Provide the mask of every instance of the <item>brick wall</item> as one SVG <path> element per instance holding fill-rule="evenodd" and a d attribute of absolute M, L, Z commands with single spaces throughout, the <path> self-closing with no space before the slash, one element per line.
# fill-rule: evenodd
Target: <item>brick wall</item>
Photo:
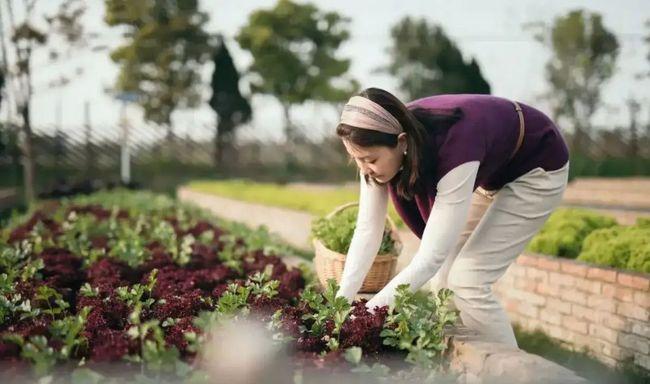
<path fill-rule="evenodd" d="M 522 254 L 495 285 L 495 291 L 501 298 L 512 321 L 529 330 L 541 329 L 549 336 L 562 342 L 574 350 L 586 349 L 595 357 L 611 366 L 630 358 L 639 366 L 650 372 L 650 274 L 637 273 L 595 266 L 572 260 L 534 254 Z"/>

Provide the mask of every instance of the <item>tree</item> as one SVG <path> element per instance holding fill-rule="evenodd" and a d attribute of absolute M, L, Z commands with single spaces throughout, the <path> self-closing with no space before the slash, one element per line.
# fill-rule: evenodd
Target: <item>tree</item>
<path fill-rule="evenodd" d="M 204 29 L 209 16 L 198 9 L 198 0 L 143 0 L 139 1 L 119 0 L 105 0 L 106 11 L 105 22 L 111 26 L 127 26 L 127 42 L 111 53 L 111 59 L 121 66 L 115 89 L 121 92 L 133 92 L 139 95 L 138 102 L 143 109 L 146 120 L 167 128 L 167 138 L 171 140 L 173 136 L 171 116 L 176 108 L 193 108 L 201 103 L 201 67 L 208 60 L 213 49 L 212 37 Z"/>
<path fill-rule="evenodd" d="M 249 69 L 251 77 L 251 88 L 253 92 L 274 95 L 282 105 L 285 119 L 285 138 L 290 145 L 298 134 L 291 123 L 290 109 L 293 105 L 300 104 L 308 100 L 313 100 L 329 103 L 346 101 L 358 88 L 358 83 L 354 80 L 344 77 L 350 66 L 350 59 L 338 59 L 335 54 L 340 45 L 350 37 L 347 28 L 348 19 L 335 12 L 323 12 L 310 3 L 298 4 L 288 0 L 279 0 L 274 8 L 255 11 L 249 17 L 248 22 L 239 32 L 236 38 L 241 47 L 249 51 L 253 57 L 253 62 Z"/>
<path fill-rule="evenodd" d="M 23 180 L 24 198 L 27 205 L 31 204 L 35 198 L 35 169 L 33 149 L 33 135 L 31 121 L 31 101 L 34 91 L 32 85 L 33 70 L 40 70 L 40 68 L 32 68 L 32 55 L 37 48 L 47 48 L 46 44 L 49 37 L 61 35 L 64 40 L 66 49 L 84 44 L 84 31 L 80 21 L 86 9 L 82 1 L 78 0 L 64 0 L 54 14 L 50 16 L 45 15 L 42 26 L 38 26 L 34 12 L 37 0 L 28 0 L 17 2 L 9 0 L 0 4 L 0 45 L 2 53 L 2 71 L 6 77 L 7 94 L 12 101 L 21 121 L 19 141 L 23 167 Z M 20 4 L 22 18 L 16 17 L 14 3 Z M 60 52 L 55 48 L 51 47 L 50 56 L 54 60 Z M 8 21 L 8 30 L 5 32 L 5 14 Z"/>
<path fill-rule="evenodd" d="M 644 37 L 644 40 L 648 47 L 648 51 L 646 55 L 646 59 L 648 60 L 648 64 L 650 64 L 650 19 L 649 19 L 645 21 L 645 26 L 648 30 L 648 34 Z M 645 135 L 647 140 L 650 140 L 650 117 L 646 122 L 645 131 Z M 641 78 L 646 77 L 646 78 L 650 78 L 650 70 L 649 68 L 646 72 L 641 74 Z M 650 112 L 650 108 L 648 108 L 648 112 Z"/>
<path fill-rule="evenodd" d="M 466 63 L 461 52 L 454 42 L 450 40 L 441 27 L 436 25 L 429 25 L 425 19 L 415 20 L 407 16 L 401 20 L 391 28 L 391 35 L 392 43 L 388 51 L 390 58 L 389 65 L 379 69 L 397 78 L 400 90 L 411 100 L 439 93 L 471 93 L 490 94 L 490 85 L 482 74 L 478 64 L 474 58 Z"/>
<path fill-rule="evenodd" d="M 650 48 L 650 23 L 650 19 L 649 19 L 645 21 L 645 26 L 648 30 L 648 33 L 643 39 L 648 47 L 649 48 Z M 650 64 L 650 49 L 649 49 L 648 48 L 648 52 L 645 57 L 648 60 L 648 64 Z M 650 77 L 650 68 L 648 71 L 642 74 L 641 75 L 641 76 Z"/>
<path fill-rule="evenodd" d="M 239 89 L 239 84 L 240 76 L 235 66 L 225 42 L 220 37 L 218 47 L 213 57 L 214 67 L 211 83 L 212 93 L 209 103 L 212 109 L 216 112 L 218 119 L 215 137 L 215 165 L 224 165 L 224 151 L 227 145 L 231 145 L 234 131 L 238 125 L 242 124 L 250 120 L 252 115 L 251 107 L 247 99 L 242 96 Z"/>
<path fill-rule="evenodd" d="M 540 23 L 530 25 L 538 30 L 534 37 L 552 50 L 552 57 L 546 65 L 546 76 L 551 88 L 546 97 L 552 104 L 553 117 L 557 119 L 564 118 L 572 124 L 574 129 L 571 144 L 573 150 L 584 151 L 584 141 L 591 133 L 591 118 L 602 104 L 601 95 L 601 86 L 613 76 L 619 49 L 619 45 L 615 35 L 604 26 L 601 15 L 597 13 L 587 13 L 581 10 L 575 10 L 555 19 L 552 28 Z"/>
<path fill-rule="evenodd" d="M 4 66 L 2 67 L 0 67 L 0 108 L 2 104 L 2 97 L 4 90 L 5 81 L 5 77 Z"/>
<path fill-rule="evenodd" d="M 639 149 L 638 115 L 641 109 L 641 104 L 634 98 L 630 97 L 626 102 L 629 112 L 630 117 L 629 128 L 629 151 L 628 155 L 634 159 L 638 158 Z"/>

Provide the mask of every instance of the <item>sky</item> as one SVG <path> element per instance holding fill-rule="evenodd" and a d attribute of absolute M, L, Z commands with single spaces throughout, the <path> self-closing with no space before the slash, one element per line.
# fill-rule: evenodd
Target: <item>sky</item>
<path fill-rule="evenodd" d="M 352 59 L 350 75 L 358 80 L 362 87 L 381 87 L 399 95 L 394 78 L 374 70 L 388 63 L 389 29 L 404 16 L 423 17 L 442 26 L 446 33 L 460 48 L 466 59 L 475 58 L 492 88 L 492 94 L 521 101 L 550 114 L 548 106 L 540 97 L 547 89 L 544 67 L 550 56 L 550 51 L 532 38 L 531 33 L 523 29 L 523 24 L 539 21 L 550 22 L 576 8 L 602 13 L 605 26 L 617 35 L 620 45 L 616 74 L 603 89 L 604 106 L 594 117 L 595 124 L 604 127 L 626 124 L 629 119 L 626 102 L 629 97 L 635 97 L 645 104 L 641 114 L 642 122 L 650 118 L 650 81 L 635 80 L 635 74 L 650 70 L 650 64 L 646 58 L 650 48 L 643 40 L 650 31 L 644 24 L 650 17 L 650 0 L 541 1 L 535 0 L 505 1 L 461 0 L 457 1 L 391 0 L 314 0 L 314 4 L 323 10 L 336 11 L 350 18 L 351 39 L 339 49 L 340 56 Z M 106 51 L 94 52 L 86 49 L 52 64 L 43 51 L 34 56 L 34 66 L 40 68 L 34 77 L 33 122 L 39 131 L 52 132 L 58 124 L 66 132 L 79 131 L 85 122 L 84 104 L 88 102 L 91 125 L 105 136 L 119 135 L 118 124 L 122 106 L 110 93 L 118 73 L 118 68 L 110 59 Z M 243 72 L 251 62 L 251 55 L 237 47 L 234 37 L 255 9 L 273 7 L 275 0 L 250 0 L 242 1 L 202 0 L 201 7 L 209 16 L 208 31 L 225 35 L 236 65 Z M 252 98 L 254 117 L 252 122 L 240 130 L 239 138 L 275 141 L 282 139 L 283 118 L 279 103 L 273 97 L 259 95 Z M 316 138 L 333 133 L 340 112 L 334 107 L 312 102 L 292 109 L 292 118 L 309 137 Z M 200 139 L 210 138 L 214 133 L 215 114 L 205 102 L 201 108 L 176 111 L 172 117 L 176 134 Z M 104 2 L 100 0 L 89 0 L 84 25 L 87 30 L 98 33 L 98 43 L 113 48 L 123 43 L 120 28 L 110 28 L 103 22 Z M 147 126 L 138 107 L 131 105 L 125 108 L 130 124 L 139 127 Z M 51 12 L 58 6 L 59 0 L 41 0 L 35 14 Z M 47 85 L 63 75 L 72 77 L 74 81 L 63 87 L 52 88 Z M 205 101 L 209 98 L 209 79 L 212 68 L 207 64 L 202 74 L 205 80 Z M 4 121 L 9 113 L 4 102 L 0 117 Z M 82 73 L 76 73 L 79 67 L 85 68 Z"/>

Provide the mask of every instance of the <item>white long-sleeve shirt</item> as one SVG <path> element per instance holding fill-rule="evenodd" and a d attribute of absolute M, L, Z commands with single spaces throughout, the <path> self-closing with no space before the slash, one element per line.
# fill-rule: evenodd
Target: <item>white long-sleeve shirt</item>
<path fill-rule="evenodd" d="M 397 285 L 408 284 L 413 292 L 433 277 L 455 245 L 466 222 L 480 161 L 471 161 L 457 166 L 442 177 L 438 182 L 436 198 L 424 229 L 419 248 L 409 264 L 390 281 L 385 287 L 366 303 L 366 307 L 372 311 L 376 306 L 393 305 Z M 356 226 L 347 255 L 339 290 L 336 296 L 344 296 L 351 302 L 360 288 L 369 270 L 380 247 L 384 229 L 388 198 L 387 186 L 374 184 L 368 185 L 362 175 L 360 179 L 359 212 Z"/>

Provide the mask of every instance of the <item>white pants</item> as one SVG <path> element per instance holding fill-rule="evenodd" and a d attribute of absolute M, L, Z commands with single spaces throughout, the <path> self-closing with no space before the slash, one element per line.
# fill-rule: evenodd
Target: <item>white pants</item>
<path fill-rule="evenodd" d="M 538 167 L 526 173 L 497 191 L 486 191 L 480 188 L 474 192 L 466 226 L 455 249 L 447 258 L 437 273 L 429 282 L 430 288 L 436 291 L 441 288 L 446 287 L 454 291 L 454 305 L 459 310 L 462 323 L 470 329 L 478 332 L 486 340 L 518 347 L 508 316 L 497 298 L 493 295 L 492 286 L 506 271 L 510 264 L 520 255 L 534 235 L 539 231 L 554 209 L 560 204 L 568 179 L 569 161 L 561 169 L 550 171 L 546 171 Z"/>

